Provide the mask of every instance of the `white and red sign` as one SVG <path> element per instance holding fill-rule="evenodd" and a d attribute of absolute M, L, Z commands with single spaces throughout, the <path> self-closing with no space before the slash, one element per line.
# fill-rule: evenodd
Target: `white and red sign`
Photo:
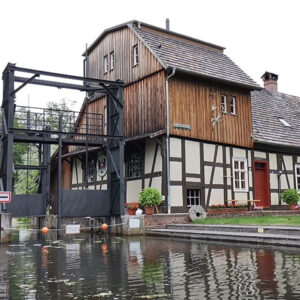
<path fill-rule="evenodd" d="M 0 203 L 10 203 L 11 201 L 11 192 L 7 191 L 0 191 Z"/>

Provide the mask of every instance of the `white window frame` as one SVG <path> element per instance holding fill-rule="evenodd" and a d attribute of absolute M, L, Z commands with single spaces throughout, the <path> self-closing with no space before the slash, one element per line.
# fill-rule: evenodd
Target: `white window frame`
<path fill-rule="evenodd" d="M 135 44 L 133 47 L 133 66 L 135 66 L 139 64 L 139 57 L 138 48 L 138 44 Z"/>
<path fill-rule="evenodd" d="M 187 188 L 186 193 L 187 207 L 190 207 L 194 205 L 200 205 L 200 189 L 196 188 Z M 194 194 L 193 195 L 189 194 L 189 191 L 194 191 Z M 198 193 L 198 195 L 195 195 L 195 191 L 199 192 Z M 191 204 L 192 202 L 193 199 L 194 204 Z M 190 205 L 189 203 L 190 201 Z"/>
<path fill-rule="evenodd" d="M 299 194 L 300 192 L 300 187 L 298 187 L 298 183 L 297 179 L 300 178 L 300 175 L 297 174 L 297 169 L 299 169 L 300 171 L 300 164 L 296 164 L 295 167 L 295 173 L 296 185 L 296 189 L 298 192 Z"/>
<path fill-rule="evenodd" d="M 230 112 L 232 115 L 236 115 L 237 114 L 236 111 L 236 97 L 234 96 L 230 96 Z"/>
<path fill-rule="evenodd" d="M 105 75 L 108 71 L 108 55 L 105 55 L 103 59 L 104 63 L 104 73 Z"/>
<path fill-rule="evenodd" d="M 221 109 L 222 113 L 227 113 L 227 96 L 225 95 L 221 95 Z"/>
<path fill-rule="evenodd" d="M 113 71 L 114 69 L 115 64 L 115 60 L 114 51 L 111 51 L 110 54 L 110 71 Z"/>
<path fill-rule="evenodd" d="M 232 158 L 232 162 L 233 178 L 233 188 L 234 192 L 248 192 L 248 166 L 247 159 L 245 158 L 241 158 L 235 157 L 237 158 Z M 241 173 L 244 172 L 245 174 L 245 188 L 241 188 L 242 184 L 241 186 L 242 179 L 241 181 Z M 235 185 L 236 180 L 235 173 L 238 172 L 239 174 L 238 183 L 239 181 L 239 186 L 237 189 Z M 239 168 L 237 169 L 235 169 L 235 164 L 236 160 L 239 164 Z M 240 162 L 244 162 L 244 169 L 241 169 L 240 166 Z"/>

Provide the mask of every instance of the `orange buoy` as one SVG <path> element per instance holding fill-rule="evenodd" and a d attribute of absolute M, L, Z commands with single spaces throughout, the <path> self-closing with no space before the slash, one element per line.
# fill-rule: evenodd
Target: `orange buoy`
<path fill-rule="evenodd" d="M 101 226 L 101 229 L 105 231 L 108 229 L 108 225 L 105 223 L 104 222 Z"/>
<path fill-rule="evenodd" d="M 107 244 L 103 244 L 101 247 L 103 251 L 109 250 L 108 249 L 108 245 Z"/>
<path fill-rule="evenodd" d="M 41 230 L 41 231 L 43 234 L 47 234 L 49 231 L 48 227 L 43 227 Z"/>

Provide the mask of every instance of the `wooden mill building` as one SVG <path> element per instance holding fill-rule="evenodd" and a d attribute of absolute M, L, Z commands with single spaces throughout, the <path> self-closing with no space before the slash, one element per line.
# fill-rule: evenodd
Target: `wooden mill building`
<path fill-rule="evenodd" d="M 166 212 L 186 212 L 191 205 L 210 206 L 214 204 L 226 204 L 234 200 L 260 199 L 256 205 L 275 208 L 284 207 L 280 197 L 281 191 L 288 188 L 297 188 L 300 192 L 300 123 L 299 119 L 300 107 L 300 98 L 294 97 L 277 92 L 277 75 L 267 72 L 263 76 L 265 88 L 259 86 L 224 53 L 224 48 L 213 44 L 137 21 L 130 22 L 105 30 L 85 52 L 85 76 L 109 80 L 121 80 L 125 81 L 124 98 L 124 128 L 126 139 L 125 152 L 126 202 L 138 201 L 140 191 L 149 186 L 157 188 L 165 198 L 160 210 Z M 97 162 L 100 155 L 105 153 L 105 149 L 94 149 L 89 153 L 88 174 L 83 171 L 85 162 L 78 150 L 70 147 L 68 151 L 71 158 L 71 163 L 64 163 L 63 186 L 69 189 L 106 189 L 107 178 L 97 172 Z M 106 115 L 106 98 L 95 95 L 89 105 L 84 104 L 82 109 Z"/>

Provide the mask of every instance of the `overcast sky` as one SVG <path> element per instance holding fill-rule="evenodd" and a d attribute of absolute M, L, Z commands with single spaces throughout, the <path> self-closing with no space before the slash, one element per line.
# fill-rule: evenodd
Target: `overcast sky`
<path fill-rule="evenodd" d="M 244 1 L 238 0 L 181 1 L 167 0 L 137 1 L 55 0 L 0 0 L 0 24 L 1 32 L 0 63 L 1 73 L 8 62 L 15 63 L 19 66 L 82 76 L 82 56 L 86 43 L 91 44 L 104 29 L 135 19 L 157 26 L 164 27 L 166 17 L 170 19 L 171 30 L 222 46 L 226 48 L 225 53 L 261 86 L 261 76 L 265 70 L 279 74 L 279 91 L 300 96 L 300 16 L 300 1 L 294 0 L 259 0 Z M 82 95 L 67 94 L 60 90 L 50 91 L 42 94 L 31 88 L 27 88 L 17 96 L 18 104 L 27 105 L 29 97 L 30 105 L 45 106 L 47 101 L 61 98 L 74 99 L 81 103 Z M 0 92 L 2 96 L 2 84 Z"/>

